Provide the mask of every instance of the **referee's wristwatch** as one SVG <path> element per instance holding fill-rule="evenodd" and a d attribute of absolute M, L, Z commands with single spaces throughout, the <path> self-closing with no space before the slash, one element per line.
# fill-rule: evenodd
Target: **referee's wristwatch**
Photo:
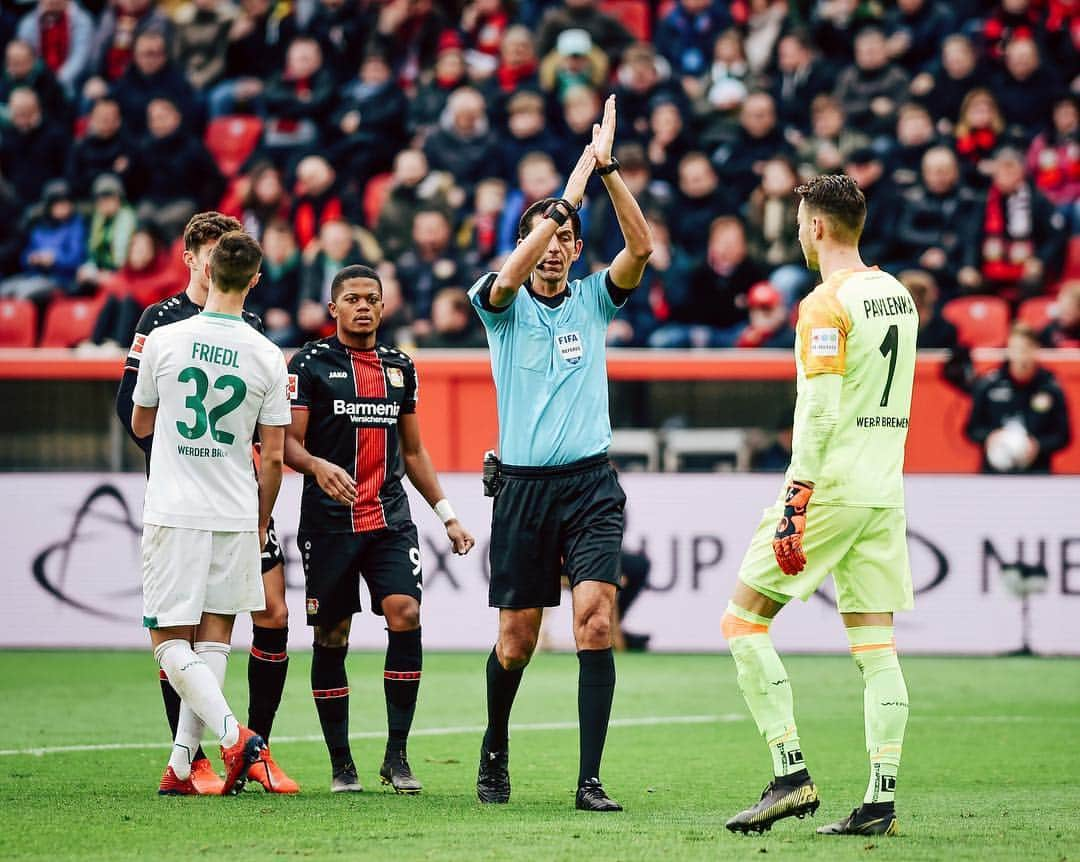
<path fill-rule="evenodd" d="M 614 157 L 612 157 L 610 162 L 605 166 L 599 166 L 594 169 L 594 174 L 601 176 L 606 176 L 620 169 L 621 166 L 618 160 Z"/>

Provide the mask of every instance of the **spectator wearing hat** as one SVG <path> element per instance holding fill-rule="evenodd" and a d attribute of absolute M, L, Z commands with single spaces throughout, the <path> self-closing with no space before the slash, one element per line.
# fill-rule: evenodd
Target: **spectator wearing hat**
<path fill-rule="evenodd" d="M 378 54 L 370 54 L 362 62 L 358 76 L 340 89 L 338 107 L 331 120 L 334 142 L 328 152 L 342 176 L 348 176 L 357 187 L 363 187 L 372 176 L 390 169 L 395 155 L 406 143 L 406 117 L 410 108 L 408 100 L 393 80 L 390 68 L 385 59 Z"/>
<path fill-rule="evenodd" d="M 792 326 L 789 307 L 780 291 L 767 281 L 762 281 L 752 286 L 747 294 L 748 322 L 736 338 L 734 346 L 740 348 L 759 348 L 790 349 L 794 347 L 795 339 L 795 332 Z"/>
<path fill-rule="evenodd" d="M 608 79 L 609 62 L 606 54 L 594 44 L 588 30 L 576 28 L 563 31 L 559 35 L 554 49 L 545 56 L 540 64 L 539 79 L 541 87 L 544 91 L 552 93 L 559 100 L 570 90 L 578 86 L 597 88 L 605 85 Z"/>
<path fill-rule="evenodd" d="M 1080 280 L 1072 279 L 1061 286 L 1055 305 L 1055 313 L 1052 319 L 1040 333 L 1040 339 L 1043 347 L 1080 349 Z"/>
<path fill-rule="evenodd" d="M 75 2 L 68 0 L 39 0 L 34 10 L 28 13 L 20 20 L 17 31 L 17 39 L 30 45 L 37 56 L 41 57 L 44 63 L 64 88 L 69 96 L 74 96 L 76 88 L 90 68 L 94 35 L 94 23 L 90 15 Z"/>
<path fill-rule="evenodd" d="M 777 123 L 775 105 L 771 96 L 762 90 L 749 95 L 742 105 L 739 116 L 739 130 L 733 142 L 723 144 L 714 151 L 712 159 L 724 183 L 737 200 L 745 200 L 760 180 L 760 174 L 764 163 L 777 156 L 794 156 L 793 152 Z"/>
<path fill-rule="evenodd" d="M 76 198 L 81 200 L 90 197 L 94 178 L 103 173 L 115 174 L 125 185 L 133 190 L 137 181 L 137 167 L 138 145 L 126 132 L 118 103 L 110 98 L 103 98 L 94 103 L 89 115 L 86 134 L 72 146 L 67 165 L 66 174 Z"/>
<path fill-rule="evenodd" d="M 176 106 L 188 131 L 200 131 L 202 124 L 202 117 L 197 96 L 179 68 L 169 60 L 166 37 L 158 30 L 149 30 L 137 36 L 131 65 L 109 90 L 120 106 L 125 126 L 136 137 L 147 131 L 147 109 L 151 101 L 158 98 L 167 99 Z M 99 98 L 103 93 L 92 98 Z"/>
<path fill-rule="evenodd" d="M 673 9 L 658 23 L 654 39 L 658 51 L 671 65 L 673 76 L 680 80 L 687 78 L 700 78 L 707 73 L 717 36 L 734 23 L 726 5 L 712 0 L 679 0 Z"/>
<path fill-rule="evenodd" d="M 958 34 L 951 35 L 942 42 L 940 59 L 931 64 L 928 69 L 915 76 L 910 85 L 910 94 L 929 110 L 940 133 L 947 134 L 951 132 L 965 95 L 986 78 L 979 67 L 978 56 L 969 36 Z"/>
<path fill-rule="evenodd" d="M 0 282 L 0 297 L 14 297 L 43 302 L 55 291 L 73 295 L 76 291 L 75 274 L 86 257 L 86 227 L 82 216 L 76 211 L 69 187 L 65 180 L 50 180 L 44 187 L 42 195 L 42 214 L 31 222 L 26 243 L 21 258 L 22 273 Z"/>
<path fill-rule="evenodd" d="M 508 182 L 516 182 L 519 163 L 529 153 L 543 153 L 555 159 L 561 151 L 561 144 L 548 128 L 544 99 L 538 92 L 531 90 L 521 90 L 510 97 L 506 103 L 506 128 L 501 136 L 499 145 L 502 156 L 502 177 Z"/>
<path fill-rule="evenodd" d="M 833 95 L 822 93 L 815 97 L 810 105 L 811 133 L 800 141 L 797 147 L 797 156 L 800 175 L 806 178 L 819 174 L 839 172 L 853 151 L 869 146 L 870 141 L 867 136 L 847 123 L 841 103 Z"/>
<path fill-rule="evenodd" d="M 63 176 L 67 157 L 69 139 L 63 130 L 44 117 L 37 93 L 28 87 L 19 87 L 12 92 L 7 103 L 8 123 L 0 135 L 0 174 L 8 178 L 23 207 L 32 204 L 40 198 L 44 185 L 49 179 Z"/>
<path fill-rule="evenodd" d="M 13 39 L 5 48 L 3 73 L 0 77 L 0 102 L 6 103 L 14 90 L 20 87 L 28 87 L 36 92 L 44 114 L 59 123 L 65 122 L 71 113 L 67 97 L 64 90 L 50 69 L 37 56 L 31 43 Z"/>
<path fill-rule="evenodd" d="M 1009 337 L 1005 363 L 976 381 L 972 395 L 972 407 L 965 431 L 969 440 L 983 447 L 982 472 L 987 473 L 1051 473 L 1051 455 L 1067 447 L 1071 436 L 1068 409 L 1064 393 L 1053 373 L 1038 363 L 1039 336 L 1034 330 L 1024 324 L 1016 324 Z"/>
<path fill-rule="evenodd" d="M 77 281 L 84 292 L 93 292 L 103 280 L 120 269 L 124 263 L 131 238 L 136 226 L 136 219 L 134 211 L 127 202 L 122 182 L 117 176 L 104 172 L 94 180 L 92 187 L 93 204 L 87 249 L 87 260 L 78 268 Z"/>
<path fill-rule="evenodd" d="M 285 67 L 268 81 L 262 95 L 263 103 L 268 116 L 265 124 L 262 144 L 265 152 L 280 166 L 287 167 L 299 158 L 318 149 L 323 140 L 323 126 L 329 118 L 336 97 L 334 75 L 325 67 L 322 50 L 317 40 L 309 36 L 299 36 L 290 43 L 286 54 Z"/>
<path fill-rule="evenodd" d="M 1026 162 L 1027 172 L 1033 179 L 1035 185 L 1066 217 L 1073 233 L 1080 232 L 1080 113 L 1075 95 L 1066 95 L 1058 99 L 1053 108 L 1052 120 L 1048 128 L 1033 140 L 1027 152 Z"/>
<path fill-rule="evenodd" d="M 388 0 L 378 11 L 375 27 L 370 37 L 367 50 L 379 53 L 388 58 L 399 84 L 410 93 L 418 83 L 421 72 L 430 68 L 434 62 L 441 34 L 448 29 L 449 23 L 445 15 L 432 0 Z"/>
<path fill-rule="evenodd" d="M 430 135 L 423 146 L 432 170 L 447 171 L 468 193 L 483 177 L 501 175 L 501 157 L 497 138 L 490 127 L 485 102 L 479 91 L 471 87 L 461 87 L 451 95 L 439 123 L 438 129 Z"/>
<path fill-rule="evenodd" d="M 958 342 L 958 334 L 955 326 L 939 314 L 939 291 L 933 276 L 923 270 L 904 270 L 898 274 L 898 279 L 910 293 L 915 304 L 919 317 L 917 340 L 917 349 L 956 349 Z"/>
<path fill-rule="evenodd" d="M 91 87 L 91 92 L 84 91 L 84 96 L 91 101 L 103 95 L 102 86 L 118 81 L 137 60 L 136 56 L 139 40 L 144 34 L 155 33 L 161 36 L 164 43 L 172 37 L 172 24 L 165 12 L 157 8 L 153 0 L 118 0 L 107 7 L 99 20 L 92 40 L 91 53 L 91 69 L 97 77 L 87 82 Z"/>
<path fill-rule="evenodd" d="M 686 275 L 674 274 L 664 282 L 664 298 L 668 311 L 668 320 L 656 330 L 649 339 L 649 346 L 679 348 L 696 347 L 729 347 L 735 344 L 747 321 L 747 295 L 752 286 L 765 278 L 765 272 L 749 258 L 744 227 L 738 217 L 722 216 L 713 221 L 709 228 L 706 258 Z"/>
<path fill-rule="evenodd" d="M 843 171 L 855 181 L 866 198 L 867 212 L 859 244 L 860 249 L 865 259 L 879 261 L 882 266 L 896 259 L 897 252 L 895 230 L 903 204 L 900 194 L 885 172 L 884 163 L 880 155 L 868 145 L 851 151 L 844 162 Z"/>
<path fill-rule="evenodd" d="M 538 30 L 537 47 L 539 56 L 545 56 L 553 50 L 560 35 L 566 30 L 577 29 L 586 31 L 590 37 L 590 45 L 595 44 L 606 56 L 610 63 L 615 63 L 634 38 L 617 18 L 599 9 L 598 0 L 563 0 L 562 6 L 550 9 L 543 16 Z"/>
<path fill-rule="evenodd" d="M 136 212 L 140 219 L 154 223 L 168 241 L 180 235 L 191 215 L 196 211 L 215 208 L 225 191 L 225 182 L 215 162 L 199 137 L 191 135 L 183 126 L 179 108 L 169 98 L 154 98 L 147 107 L 147 132 L 138 159 L 143 180 L 143 192 Z"/>
<path fill-rule="evenodd" d="M 669 221 L 672 241 L 676 246 L 690 254 L 697 255 L 706 245 L 710 231 L 710 226 L 718 216 L 734 214 L 736 208 L 731 196 L 721 187 L 716 173 L 709 159 L 701 152 L 689 152 L 678 162 L 678 185 Z"/>
<path fill-rule="evenodd" d="M 850 121 L 873 138 L 890 136 L 896 109 L 906 96 L 910 82 L 907 72 L 889 58 L 888 47 L 884 33 L 876 27 L 868 26 L 859 31 L 854 43 L 855 51 L 855 62 L 843 70 L 837 79 L 835 93 Z"/>
<path fill-rule="evenodd" d="M 1042 294 L 1061 264 L 1067 235 L 1064 216 L 1025 178 L 1023 154 L 1009 147 L 999 150 L 994 159 L 991 185 L 986 197 L 981 219 L 973 234 L 974 242 L 964 248 L 963 266 L 956 277 L 964 291 L 992 293 L 1013 302 Z"/>
<path fill-rule="evenodd" d="M 408 126 L 410 134 L 424 136 L 436 126 L 452 92 L 459 87 L 470 84 L 461 37 L 454 30 L 449 30 L 440 35 L 434 66 L 431 72 L 424 74 L 413 98 L 408 101 Z"/>
<path fill-rule="evenodd" d="M 803 134 L 809 133 L 811 124 L 811 107 L 815 98 L 832 90 L 835 76 L 824 60 L 816 56 L 808 36 L 804 32 L 796 31 L 782 35 L 777 44 L 777 68 L 771 91 L 775 102 L 780 123 L 786 128 L 792 128 Z"/>

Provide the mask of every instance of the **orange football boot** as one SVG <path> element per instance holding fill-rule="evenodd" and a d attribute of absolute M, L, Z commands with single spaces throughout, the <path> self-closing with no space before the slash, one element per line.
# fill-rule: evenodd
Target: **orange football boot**
<path fill-rule="evenodd" d="M 258 761 L 261 753 L 266 747 L 263 738 L 244 726 L 240 726 L 238 741 L 228 748 L 221 746 L 221 753 L 226 769 L 226 773 L 221 795 L 235 795 L 242 791 L 246 782 L 249 768 Z"/>
<path fill-rule="evenodd" d="M 159 795 L 166 796 L 174 796 L 199 795 L 199 791 L 194 785 L 190 777 L 187 779 L 182 780 L 177 777 L 171 765 L 168 765 L 161 779 L 158 791 Z"/>
<path fill-rule="evenodd" d="M 199 795 L 221 795 L 224 783 L 222 778 L 217 774 L 208 758 L 202 757 L 192 762 L 190 780 Z"/>
<path fill-rule="evenodd" d="M 266 792 L 281 794 L 294 794 L 300 791 L 298 783 L 286 774 L 274 760 L 267 745 L 260 753 L 259 758 L 249 769 L 248 778 L 263 786 Z"/>

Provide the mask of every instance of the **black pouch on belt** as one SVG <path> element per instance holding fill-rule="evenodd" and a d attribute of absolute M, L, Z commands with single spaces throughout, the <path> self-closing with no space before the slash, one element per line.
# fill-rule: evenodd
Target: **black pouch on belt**
<path fill-rule="evenodd" d="M 501 477 L 501 464 L 494 450 L 488 450 L 484 455 L 482 472 L 483 492 L 486 497 L 495 497 L 499 489 Z"/>

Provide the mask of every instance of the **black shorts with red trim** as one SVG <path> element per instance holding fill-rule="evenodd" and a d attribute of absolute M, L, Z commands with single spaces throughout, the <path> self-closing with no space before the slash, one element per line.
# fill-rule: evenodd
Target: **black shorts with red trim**
<path fill-rule="evenodd" d="M 501 464 L 501 482 L 493 506 L 490 558 L 489 606 L 516 609 L 559 606 L 561 599 L 561 578 L 565 574 L 572 588 L 583 581 L 600 581 L 620 585 L 618 566 L 623 538 L 625 495 L 605 453 L 557 467 L 523 467 Z"/>
<path fill-rule="evenodd" d="M 300 530 L 297 541 L 305 573 L 306 593 L 306 618 L 309 625 L 330 627 L 362 610 L 360 579 L 367 583 L 372 612 L 382 616 L 382 600 L 389 595 L 408 595 L 420 602 L 422 595 L 422 571 L 418 537 L 415 525 L 410 521 L 405 524 L 363 533 L 326 533 Z"/>
<path fill-rule="evenodd" d="M 283 551 L 277 537 L 273 518 L 271 517 L 267 531 L 267 541 L 261 553 L 261 573 L 265 575 L 275 567 L 284 564 L 284 556 Z"/>

